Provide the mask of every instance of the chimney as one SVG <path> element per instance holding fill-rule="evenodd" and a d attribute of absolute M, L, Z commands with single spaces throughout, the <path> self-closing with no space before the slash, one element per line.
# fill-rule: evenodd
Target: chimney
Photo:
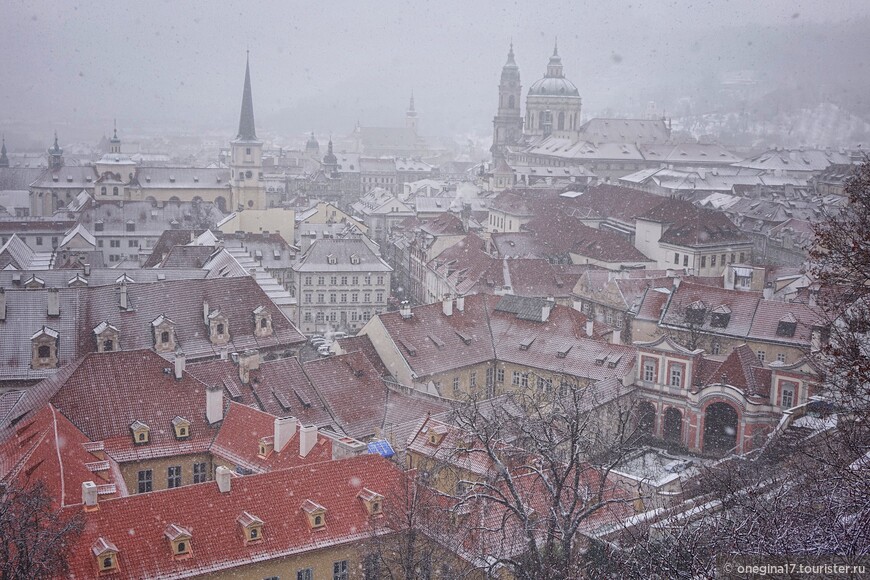
<path fill-rule="evenodd" d="M 290 417 L 278 418 L 276 417 L 274 421 L 274 436 L 273 440 L 275 452 L 281 452 L 288 442 L 292 439 L 296 432 L 297 420 L 295 417 Z"/>
<path fill-rule="evenodd" d="M 2 288 L 0 288 L 0 321 L 5 321 L 6 317 L 6 301 L 5 290 Z"/>
<path fill-rule="evenodd" d="M 222 465 L 217 467 L 215 477 L 220 493 L 229 493 L 231 489 L 231 470 L 225 466 Z"/>
<path fill-rule="evenodd" d="M 400 314 L 403 319 L 407 319 L 412 316 L 411 307 L 409 301 L 403 301 L 400 310 Z"/>
<path fill-rule="evenodd" d="M 89 263 L 85 263 L 83 267 L 84 267 L 84 276 L 86 277 L 90 276 L 91 272 L 91 266 Z"/>
<path fill-rule="evenodd" d="M 332 439 L 332 459 L 335 460 L 347 458 L 366 453 L 368 448 L 366 444 L 356 439 L 349 437 L 343 437 L 336 439 Z"/>
<path fill-rule="evenodd" d="M 586 324 L 585 328 L 587 336 L 591 337 L 593 336 L 594 328 L 594 323 L 593 319 L 589 318 L 587 318 Z"/>
<path fill-rule="evenodd" d="M 464 312 L 464 296 L 458 296 L 456 299 L 456 307 L 459 312 Z"/>
<path fill-rule="evenodd" d="M 453 311 L 453 302 L 452 298 L 448 295 L 446 295 L 442 303 L 442 308 L 443 314 L 447 316 L 451 316 Z"/>
<path fill-rule="evenodd" d="M 91 481 L 86 481 L 82 483 L 82 503 L 86 511 L 92 511 L 98 509 L 98 495 L 96 482 Z"/>
<path fill-rule="evenodd" d="M 228 357 L 228 352 L 227 347 L 224 346 L 219 349 L 219 352 L 220 360 L 226 361 Z"/>
<path fill-rule="evenodd" d="M 243 384 L 248 384 L 250 381 L 250 375 L 251 371 L 258 370 L 260 361 L 258 351 L 254 350 L 248 350 L 239 354 L 238 361 L 239 367 L 238 371 L 240 380 Z"/>
<path fill-rule="evenodd" d="M 773 290 L 773 286 L 770 284 L 766 284 L 763 290 L 763 298 L 766 300 L 771 300 L 773 297 L 774 292 Z"/>
<path fill-rule="evenodd" d="M 542 304 L 541 311 L 541 321 L 545 323 L 548 319 L 553 306 L 548 300 Z"/>
<path fill-rule="evenodd" d="M 220 421 L 223 419 L 224 406 L 223 393 L 223 386 L 209 386 L 206 390 L 206 416 L 207 420 L 210 425 Z"/>
<path fill-rule="evenodd" d="M 128 303 L 127 286 L 126 281 L 122 281 L 120 287 L 120 301 L 119 305 L 122 310 L 127 310 L 129 305 Z"/>
<path fill-rule="evenodd" d="M 209 305 L 207 301 L 203 301 L 203 321 L 207 326 L 208 324 L 208 317 L 210 313 Z"/>
<path fill-rule="evenodd" d="M 181 380 L 186 366 L 186 358 L 184 354 L 180 348 L 175 352 L 174 365 L 174 375 L 176 380 Z"/>
<path fill-rule="evenodd" d="M 47 315 L 54 317 L 59 316 L 59 298 L 58 289 L 54 288 L 50 288 L 47 292 Z"/>
<path fill-rule="evenodd" d="M 621 330 L 617 329 L 614 329 L 611 336 L 611 343 L 616 344 L 620 344 L 621 342 Z"/>
<path fill-rule="evenodd" d="M 317 441 L 317 429 L 315 425 L 300 426 L 300 456 L 305 457 L 311 452 Z"/>

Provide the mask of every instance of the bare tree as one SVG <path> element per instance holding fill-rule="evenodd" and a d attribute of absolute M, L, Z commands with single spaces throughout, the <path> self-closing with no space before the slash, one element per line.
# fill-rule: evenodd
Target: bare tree
<path fill-rule="evenodd" d="M 551 390 L 528 390 L 510 395 L 509 400 L 496 404 L 472 400 L 456 409 L 456 423 L 468 434 L 469 442 L 456 452 L 489 465 L 488 476 L 482 480 L 462 482 L 467 492 L 459 496 L 453 509 L 472 514 L 465 521 L 479 555 L 493 569 L 505 566 L 516 578 L 561 579 L 581 576 L 587 546 L 586 533 L 607 520 L 632 513 L 630 496 L 614 486 L 608 477 L 611 471 L 636 445 L 632 398 L 615 378 L 608 382 L 587 387 L 566 384 Z"/>
<path fill-rule="evenodd" d="M 53 578 L 63 576 L 67 570 L 66 552 L 82 529 L 81 517 L 72 517 L 53 507 L 50 497 L 42 481 L 26 487 L 11 483 L 0 489 L 0 580 Z"/>

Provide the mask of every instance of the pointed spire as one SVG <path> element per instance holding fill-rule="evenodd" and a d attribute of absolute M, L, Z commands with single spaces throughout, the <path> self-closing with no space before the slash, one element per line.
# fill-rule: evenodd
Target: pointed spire
<path fill-rule="evenodd" d="M 57 131 L 55 129 L 54 134 L 54 144 L 53 146 L 54 150 L 59 150 L 58 137 Z"/>
<path fill-rule="evenodd" d="M 553 56 L 556 57 L 558 57 L 558 37 L 555 37 L 554 48 Z"/>
<path fill-rule="evenodd" d="M 513 43 L 511 39 L 508 55 L 507 60 L 505 67 L 510 66 L 515 67 L 516 65 L 514 52 L 513 47 Z"/>
<path fill-rule="evenodd" d="M 415 112 L 414 94 L 413 89 L 412 89 L 410 97 L 409 112 Z"/>
<path fill-rule="evenodd" d="M 7 151 L 5 143 L 5 134 L 2 137 L 2 145 L 0 145 L 0 167 L 9 167 L 9 161 L 7 155 Z"/>
<path fill-rule="evenodd" d="M 242 102 L 238 134 L 236 140 L 253 141 L 257 140 L 255 129 L 250 76 L 249 55 L 249 51 L 246 60 L 246 68 Z"/>
<path fill-rule="evenodd" d="M 113 135 L 114 139 L 117 139 L 117 122 L 116 117 L 114 120 L 113 118 L 114 133 Z"/>

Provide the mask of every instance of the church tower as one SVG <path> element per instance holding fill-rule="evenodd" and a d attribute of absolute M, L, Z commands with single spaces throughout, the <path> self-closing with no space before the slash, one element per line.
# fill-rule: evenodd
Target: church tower
<path fill-rule="evenodd" d="M 112 139 L 109 142 L 109 150 L 110 154 L 121 154 L 121 141 L 118 136 L 117 129 L 117 123 L 115 120 L 114 125 L 114 131 Z"/>
<path fill-rule="evenodd" d="M 2 139 L 2 145 L 0 145 L 0 168 L 7 168 L 11 165 L 7 156 L 7 151 L 5 143 L 5 135 Z"/>
<path fill-rule="evenodd" d="M 406 128 L 411 129 L 415 135 L 417 134 L 418 124 L 417 111 L 416 113 L 415 107 L 413 91 L 411 93 L 409 107 L 406 113 Z"/>
<path fill-rule="evenodd" d="M 503 155 L 505 146 L 518 144 L 522 136 L 523 120 L 520 108 L 521 98 L 521 89 L 520 72 L 514 58 L 513 46 L 511 42 L 506 64 L 503 67 L 499 87 L 499 100 L 498 111 L 493 121 L 493 143 L 491 150 L 494 159 Z"/>
<path fill-rule="evenodd" d="M 246 70 L 238 133 L 236 137 L 231 143 L 231 209 L 265 209 L 266 205 L 262 166 L 262 151 L 263 143 L 256 136 L 252 99 L 249 60 L 246 60 Z"/>
<path fill-rule="evenodd" d="M 331 136 L 330 136 L 327 153 L 323 157 L 322 161 L 324 172 L 331 177 L 334 177 L 338 175 L 338 161 L 333 150 L 333 142 Z"/>
<path fill-rule="evenodd" d="M 531 84 L 527 94 L 526 105 L 525 134 L 531 137 L 547 137 L 551 135 L 578 140 L 581 121 L 581 109 L 582 101 L 577 87 L 565 77 L 557 43 L 547 65 L 545 76 Z"/>
<path fill-rule="evenodd" d="M 64 166 L 63 149 L 59 147 L 57 133 L 55 130 L 54 139 L 54 143 L 52 148 L 48 149 L 48 161 L 50 170 L 54 171 Z"/>

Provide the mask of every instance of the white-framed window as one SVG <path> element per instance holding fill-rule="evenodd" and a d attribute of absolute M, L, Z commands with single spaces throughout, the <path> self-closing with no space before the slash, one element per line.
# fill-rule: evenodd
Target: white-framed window
<path fill-rule="evenodd" d="M 794 406 L 795 400 L 795 386 L 791 383 L 784 383 L 782 389 L 781 403 L 783 408 L 790 408 Z"/>
<path fill-rule="evenodd" d="M 765 362 L 765 357 L 766 355 L 764 351 L 762 350 L 758 350 L 757 353 L 756 352 L 758 358 L 762 363 Z"/>
<path fill-rule="evenodd" d="M 656 362 L 653 360 L 645 359 L 643 365 L 644 381 L 649 382 L 656 382 Z"/>
<path fill-rule="evenodd" d="M 675 364 L 670 365 L 669 381 L 669 385 L 675 387 L 682 387 L 683 382 L 683 378 L 684 366 L 681 364 Z"/>
<path fill-rule="evenodd" d="M 521 373 L 518 371 L 513 371 L 512 378 L 512 383 L 515 387 L 520 385 L 521 377 Z"/>
<path fill-rule="evenodd" d="M 787 362 L 787 358 L 785 354 L 783 353 L 778 353 L 777 356 L 777 361 L 782 363 L 786 363 Z"/>

